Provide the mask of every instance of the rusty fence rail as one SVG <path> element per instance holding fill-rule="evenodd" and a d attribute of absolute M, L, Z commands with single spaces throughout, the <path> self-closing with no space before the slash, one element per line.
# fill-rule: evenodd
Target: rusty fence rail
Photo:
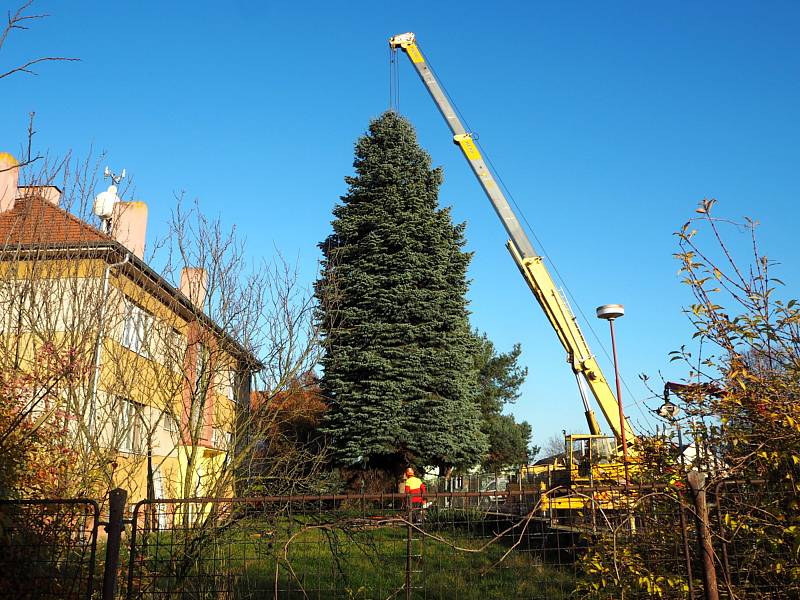
<path fill-rule="evenodd" d="M 81 499 L 57 499 L 53 500 L 0 500 L 0 597 L 14 600 L 35 599 L 83 600 L 92 598 L 94 587 L 100 509 L 97 501 Z"/>

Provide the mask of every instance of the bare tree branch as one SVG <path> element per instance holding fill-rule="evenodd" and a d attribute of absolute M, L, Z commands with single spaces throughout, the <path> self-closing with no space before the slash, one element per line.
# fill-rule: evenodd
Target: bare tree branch
<path fill-rule="evenodd" d="M 1 51 L 10 34 L 14 30 L 28 30 L 27 22 L 44 19 L 51 15 L 45 14 L 25 14 L 26 10 L 33 4 L 33 0 L 27 0 L 13 13 L 9 11 L 7 17 L 7 22 L 0 34 L 0 49 Z M 61 56 L 44 56 L 28 60 L 22 64 L 0 74 L 0 79 L 6 78 L 16 73 L 26 73 L 32 75 L 37 74 L 30 68 L 37 64 L 47 62 L 71 62 L 80 61 L 80 59 L 71 57 Z"/>

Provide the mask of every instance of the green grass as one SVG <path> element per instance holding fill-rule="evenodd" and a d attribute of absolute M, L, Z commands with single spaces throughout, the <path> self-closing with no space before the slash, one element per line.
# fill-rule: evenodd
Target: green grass
<path fill-rule="evenodd" d="M 346 529 L 338 526 L 317 528 L 321 522 L 305 518 L 292 520 L 282 519 L 271 522 L 251 520 L 242 521 L 204 545 L 198 554 L 187 556 L 185 541 L 169 533 L 150 534 L 146 551 L 146 570 L 137 570 L 135 580 L 144 593 L 170 591 L 177 597 L 189 599 L 254 598 L 273 597 L 277 564 L 279 598 L 294 598 L 311 598 L 405 598 L 407 526 L 397 522 L 378 527 L 366 519 L 353 519 Z M 428 534 L 441 537 L 442 542 L 414 531 L 410 563 L 412 598 L 450 598 L 487 600 L 494 598 L 568 598 L 574 586 L 573 572 L 542 564 L 537 553 L 526 549 L 524 542 L 500 561 L 515 539 L 506 537 L 477 553 L 453 548 L 477 549 L 493 536 L 487 527 L 472 520 L 469 527 L 449 526 L 434 520 L 421 525 Z M 293 534 L 292 541 L 284 558 L 285 545 Z M 342 523 L 342 515 L 337 513 L 337 524 Z M 179 577 L 181 567 L 185 576 Z"/>

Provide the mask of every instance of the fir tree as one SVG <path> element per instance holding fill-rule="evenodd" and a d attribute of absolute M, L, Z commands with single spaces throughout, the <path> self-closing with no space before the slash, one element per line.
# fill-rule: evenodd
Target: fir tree
<path fill-rule="evenodd" d="M 354 176 L 345 178 L 350 189 L 334 209 L 333 232 L 321 245 L 324 256 L 321 276 L 316 285 L 324 347 L 322 388 L 330 406 L 322 431 L 328 434 L 339 462 L 395 471 L 408 463 L 445 466 L 466 466 L 480 462 L 487 449 L 475 393 L 476 383 L 471 363 L 475 349 L 468 322 L 466 270 L 471 256 L 464 251 L 464 224 L 453 225 L 449 209 L 438 209 L 438 190 L 443 178 L 441 169 L 432 169 L 429 155 L 418 146 L 412 125 L 392 111 L 371 122 L 368 132 L 356 143 Z"/>

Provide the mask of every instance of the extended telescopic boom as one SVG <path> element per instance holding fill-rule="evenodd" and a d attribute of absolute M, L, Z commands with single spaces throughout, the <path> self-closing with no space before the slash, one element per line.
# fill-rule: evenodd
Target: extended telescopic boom
<path fill-rule="evenodd" d="M 483 159 L 471 133 L 467 132 L 428 65 L 418 47 L 413 33 L 404 33 L 392 37 L 388 43 L 393 50 L 401 49 L 405 51 L 451 130 L 454 142 L 459 146 L 501 220 L 510 238 L 507 247 L 567 353 L 569 363 L 576 377 L 583 402 L 590 433 L 599 435 L 600 429 L 593 411 L 589 405 L 585 390 L 587 384 L 615 437 L 621 443 L 623 426 L 627 443 L 631 444 L 636 438 L 627 420 L 620 422 L 618 404 L 597 362 L 591 353 L 575 317 L 562 293 L 555 285 L 540 256 L 536 252 L 504 195 Z"/>

